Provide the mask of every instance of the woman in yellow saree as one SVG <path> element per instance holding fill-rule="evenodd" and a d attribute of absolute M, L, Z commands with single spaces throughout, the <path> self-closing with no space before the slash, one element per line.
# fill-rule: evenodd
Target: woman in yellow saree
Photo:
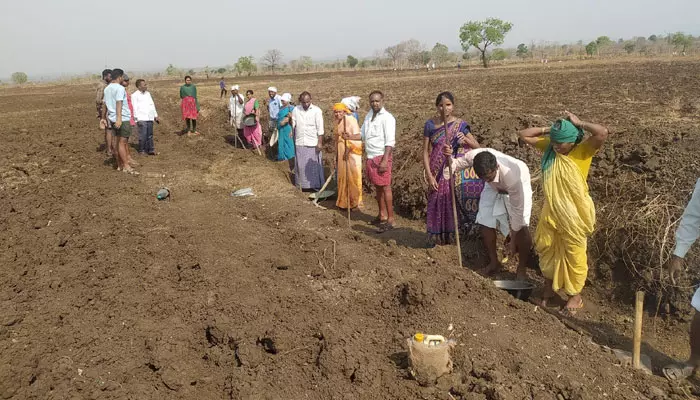
<path fill-rule="evenodd" d="M 362 194 L 362 155 L 363 149 L 359 125 L 357 119 L 352 115 L 352 111 L 343 103 L 338 103 L 333 106 L 334 116 L 334 121 L 336 126 L 337 172 L 338 189 L 336 206 L 342 209 L 363 207 Z"/>
<path fill-rule="evenodd" d="M 541 306 L 546 306 L 549 299 L 562 289 L 569 297 L 562 313 L 571 316 L 584 307 L 581 295 L 588 274 L 587 253 L 587 239 L 593 232 L 595 225 L 595 208 L 589 193 L 587 179 L 592 159 L 604 143 L 609 135 L 608 129 L 601 125 L 582 121 L 572 113 L 565 111 L 566 119 L 557 120 L 551 127 L 531 128 L 518 132 L 524 142 L 544 152 L 541 163 L 545 201 L 539 220 L 535 235 L 535 247 L 540 257 L 540 268 L 546 280 Z M 590 136 L 584 139 L 584 132 L 589 132 Z"/>

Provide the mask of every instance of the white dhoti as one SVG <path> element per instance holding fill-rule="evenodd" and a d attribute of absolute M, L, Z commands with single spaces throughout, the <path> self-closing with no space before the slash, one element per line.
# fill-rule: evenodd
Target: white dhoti
<path fill-rule="evenodd" d="M 498 229 L 505 236 L 509 235 L 511 228 L 511 219 L 514 218 L 519 222 L 514 225 L 519 229 L 522 225 L 529 226 L 531 216 L 532 200 L 532 193 L 529 172 L 521 176 L 524 203 L 521 209 L 515 210 L 514 211 L 509 194 L 500 193 L 488 183 L 485 185 L 480 197 L 479 208 L 476 219 L 476 223 L 493 229 Z M 522 213 L 522 218 L 514 213 Z"/>

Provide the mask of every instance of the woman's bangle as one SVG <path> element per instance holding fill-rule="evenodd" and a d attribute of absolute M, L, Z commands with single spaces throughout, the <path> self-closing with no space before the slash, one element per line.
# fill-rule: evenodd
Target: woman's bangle
<path fill-rule="evenodd" d="M 543 127 L 541 129 L 541 135 L 544 135 L 546 131 L 546 129 L 547 128 Z"/>

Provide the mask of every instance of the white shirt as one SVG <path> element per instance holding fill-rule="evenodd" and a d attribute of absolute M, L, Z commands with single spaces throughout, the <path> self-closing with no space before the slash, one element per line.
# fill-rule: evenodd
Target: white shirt
<path fill-rule="evenodd" d="M 139 90 L 136 90 L 131 96 L 132 104 L 134 113 L 134 117 L 135 121 L 153 121 L 158 115 L 151 94 L 147 91 L 143 93 Z"/>
<path fill-rule="evenodd" d="M 396 129 L 396 121 L 392 114 L 382 108 L 377 114 L 373 122 L 371 117 L 375 114 L 373 110 L 369 112 L 366 116 L 361 129 L 361 136 L 364 143 L 367 158 L 370 159 L 384 155 L 386 146 L 395 147 Z"/>
<path fill-rule="evenodd" d="M 245 101 L 240 93 L 235 96 L 231 95 L 229 102 L 229 107 L 230 117 L 237 118 L 243 115 L 244 105 L 245 107 Z"/>
<path fill-rule="evenodd" d="M 510 224 L 513 231 L 518 231 L 522 228 L 529 225 L 529 219 L 532 203 L 532 193 L 529 170 L 526 164 L 522 161 L 493 149 L 482 148 L 468 151 L 464 156 L 452 160 L 453 172 L 461 171 L 473 166 L 474 159 L 476 155 L 484 151 L 488 151 L 496 157 L 498 168 L 496 176 L 493 182 L 487 182 L 491 187 L 500 193 L 508 193 L 510 209 L 509 212 Z M 449 179 L 449 172 L 447 172 L 446 179 Z"/>
<path fill-rule="evenodd" d="M 314 105 L 312 103 L 306 111 L 302 105 L 297 105 L 292 112 L 292 123 L 296 133 L 296 138 L 295 143 L 297 146 L 314 147 L 318 145 L 318 137 L 324 135 L 324 129 L 323 114 L 321 109 Z"/>
<path fill-rule="evenodd" d="M 700 235 L 700 179 L 698 179 L 691 199 L 686 207 L 681 219 L 680 224 L 676 232 L 676 244 L 673 254 L 681 258 L 684 258 L 690 248 L 698 238 Z"/>

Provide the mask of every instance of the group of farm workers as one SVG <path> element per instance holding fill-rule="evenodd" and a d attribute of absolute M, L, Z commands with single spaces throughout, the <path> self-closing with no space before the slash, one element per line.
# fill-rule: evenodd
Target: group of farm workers
<path fill-rule="evenodd" d="M 336 154 L 334 165 L 338 184 L 337 207 L 345 209 L 364 208 L 362 194 L 362 155 L 367 158 L 365 173 L 375 188 L 378 208 L 378 214 L 372 223 L 376 225 L 378 234 L 394 228 L 393 202 L 391 189 L 392 173 L 392 151 L 395 144 L 395 119 L 384 107 L 384 94 L 378 90 L 369 94 L 370 110 L 360 126 L 359 112 L 360 96 L 351 96 L 344 98 L 333 106 L 333 126 Z M 260 121 L 262 114 L 260 102 L 255 98 L 253 90 L 247 90 L 245 100 L 240 94 L 240 85 L 232 85 L 228 108 L 230 124 L 236 131 L 236 140 L 259 152 L 260 147 L 277 145 L 277 161 L 288 161 L 297 186 L 306 191 L 317 191 L 324 186 L 325 177 L 322 152 L 325 134 L 323 110 L 313 103 L 311 93 L 304 91 L 298 96 L 298 105 L 293 105 L 291 93 L 278 94 L 278 89 L 273 86 L 268 88 L 267 110 L 268 122 L 267 133 L 264 138 Z"/>
<path fill-rule="evenodd" d="M 497 253 L 497 232 L 501 232 L 506 239 L 508 253 L 518 255 L 517 278 L 524 281 L 533 248 L 533 240 L 529 228 L 532 204 L 532 191 L 528 166 L 523 161 L 493 149 L 482 148 L 466 122 L 453 116 L 455 100 L 451 93 L 443 92 L 436 99 L 436 115 L 425 123 L 423 161 L 428 183 L 427 232 L 431 244 L 442 245 L 454 242 L 457 229 L 470 231 L 479 228 L 489 259 L 485 272 L 491 274 L 503 268 Z M 588 270 L 586 251 L 588 238 L 593 232 L 595 221 L 595 208 L 588 191 L 587 178 L 592 158 L 609 137 L 608 128 L 598 124 L 584 121 L 566 110 L 565 116 L 550 126 L 530 128 L 518 132 L 522 141 L 543 153 L 541 164 L 545 202 L 535 232 L 534 247 L 540 258 L 540 268 L 546 280 L 542 301 L 544 307 L 558 291 L 563 290 L 569 297 L 561 313 L 572 316 L 583 307 L 582 293 Z M 459 226 L 455 227 L 451 191 L 454 187 Z"/>
<path fill-rule="evenodd" d="M 427 201 L 427 239 L 430 246 L 454 243 L 457 231 L 480 231 L 489 259 L 485 272 L 491 274 L 503 268 L 497 253 L 498 231 L 506 238 L 507 253 L 518 256 L 517 278 L 524 281 L 533 250 L 538 254 L 541 271 L 546 280 L 540 304 L 545 307 L 558 292 L 562 291 L 569 297 L 559 313 L 573 317 L 584 305 L 582 293 L 588 273 L 587 242 L 595 227 L 595 207 L 588 188 L 587 179 L 592 160 L 610 134 L 606 126 L 582 120 L 568 111 L 550 126 L 528 128 L 518 132 L 521 141 L 543 153 L 540 164 L 544 201 L 533 240 L 529 228 L 532 204 L 531 176 L 528 166 L 520 160 L 491 148 L 482 148 L 467 122 L 454 116 L 455 98 L 451 92 L 441 92 L 435 102 L 436 114 L 424 124 L 423 161 L 428 186 Z M 384 107 L 384 93 L 374 90 L 369 96 L 370 109 L 360 126 L 360 96 L 345 97 L 333 106 L 336 156 L 333 167 L 337 173 L 338 189 L 336 206 L 343 209 L 364 208 L 362 199 L 363 155 L 366 163 L 365 174 L 375 187 L 379 213 L 371 223 L 378 226 L 378 234 L 394 229 L 392 190 L 392 156 L 396 141 L 396 119 Z M 323 111 L 313 103 L 310 92 L 303 92 L 298 98 L 299 104 L 294 106 L 290 92 L 278 95 L 276 87 L 269 87 L 267 102 L 268 119 L 267 144 L 278 144 L 278 161 L 287 160 L 297 183 L 302 189 L 315 191 L 323 187 L 324 177 L 321 152 L 324 134 Z M 228 110 L 231 124 L 240 140 L 255 150 L 263 146 L 260 103 L 249 89 L 244 99 L 237 84 L 231 88 Z M 683 258 L 700 235 L 700 178 L 676 232 L 676 247 L 667 267 L 673 282 L 682 270 Z M 692 298 L 692 305 L 697 311 L 692 321 L 690 334 L 691 356 L 687 362 L 665 367 L 662 372 L 670 380 L 689 378 L 700 368 L 700 287 Z M 128 118 L 123 94 L 114 95 L 106 90 L 104 100 L 98 97 L 98 114 L 108 132 L 114 123 Z M 196 121 L 199 108 L 196 89 L 188 75 L 180 91 L 182 113 L 188 134 L 197 134 Z M 144 123 L 141 147 L 145 154 L 155 154 L 152 144 L 152 125 Z M 158 120 L 150 94 L 141 121 Z M 104 82 L 115 76 L 124 81 L 122 70 L 115 70 Z M 107 150 L 118 154 L 122 150 L 115 142 L 114 146 L 107 145 Z M 142 94 L 147 94 L 144 81 L 136 85 Z M 123 162 L 130 173 L 129 156 L 125 152 Z M 453 216 L 453 198 L 457 212 L 457 226 Z M 220 85 L 225 94 L 223 78 Z"/>

